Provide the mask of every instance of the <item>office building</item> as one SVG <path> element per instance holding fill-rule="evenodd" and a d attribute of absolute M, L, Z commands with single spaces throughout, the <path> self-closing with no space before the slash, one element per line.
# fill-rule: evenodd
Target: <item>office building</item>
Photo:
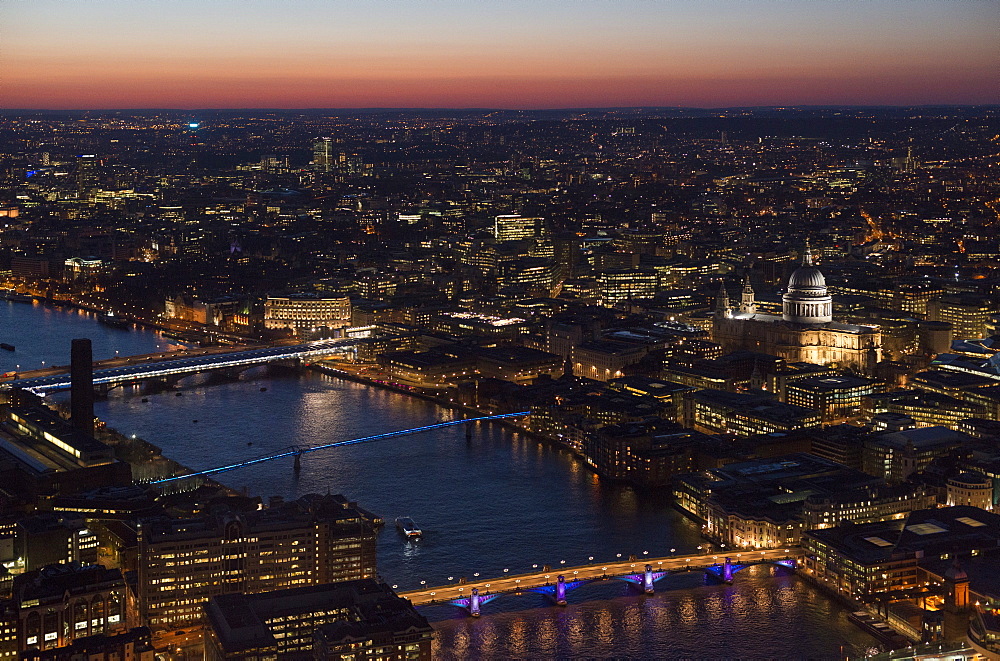
<path fill-rule="evenodd" d="M 495 217 L 494 222 L 493 235 L 497 242 L 518 241 L 528 239 L 537 239 L 546 236 L 545 218 L 537 217 L 525 217 L 515 214 L 513 215 L 499 215 Z"/>
<path fill-rule="evenodd" d="M 327 173 L 330 172 L 336 167 L 336 157 L 333 150 L 333 141 L 328 137 L 316 139 L 313 144 L 313 155 L 312 166 L 315 171 Z"/>
<path fill-rule="evenodd" d="M 867 378 L 844 375 L 821 375 L 795 380 L 785 386 L 785 399 L 787 403 L 819 411 L 824 424 L 837 422 L 860 412 L 862 397 L 883 390 L 884 386 L 878 382 Z"/>
<path fill-rule="evenodd" d="M 233 594 L 214 597 L 206 605 L 206 660 L 311 659 L 330 653 L 331 641 L 335 647 L 342 643 L 343 638 L 332 640 L 336 627 L 327 630 L 320 645 L 316 644 L 324 627 L 347 623 L 349 630 L 379 628 L 378 659 L 428 659 L 433 632 L 425 618 L 417 613 L 409 602 L 396 596 L 388 585 L 371 578 L 282 590 L 253 595 Z M 347 648 L 354 659 L 364 659 L 363 642 L 353 637 Z"/>
<path fill-rule="evenodd" d="M 139 560 L 138 591 L 140 611 L 144 621 L 154 632 L 179 629 L 200 624 L 204 602 L 215 596 L 233 593 L 251 593 L 373 577 L 375 573 L 375 550 L 376 534 L 371 518 L 340 496 L 311 494 L 292 502 L 250 512 L 217 512 L 188 519 L 143 519 L 138 532 Z"/>
<path fill-rule="evenodd" d="M 982 296 L 970 294 L 943 296 L 927 303 L 928 320 L 952 324 L 952 332 L 955 340 L 977 339 L 987 337 L 987 325 L 998 310 L 992 299 Z"/>
<path fill-rule="evenodd" d="M 733 434 L 739 436 L 751 436 L 820 426 L 821 414 L 815 410 L 777 401 L 773 396 L 766 392 L 746 393 L 736 393 L 712 389 L 685 393 L 684 425 L 706 433 Z"/>

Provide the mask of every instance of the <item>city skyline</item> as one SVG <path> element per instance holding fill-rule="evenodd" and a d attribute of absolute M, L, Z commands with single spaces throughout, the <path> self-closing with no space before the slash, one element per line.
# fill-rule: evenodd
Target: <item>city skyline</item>
<path fill-rule="evenodd" d="M 261 108 L 441 107 L 540 108 L 658 106 L 728 107 L 732 106 L 990 104 L 1000 101 L 996 83 L 1000 49 L 995 36 L 1000 17 L 996 3 L 978 0 L 890 2 L 777 1 L 773 2 L 562 2 L 460 3 L 447 0 L 417 5 L 381 0 L 360 6 L 304 0 L 292 2 L 136 2 L 46 0 L 4 4 L 0 9 L 5 44 L 3 108 L 85 109 L 90 108 Z"/>

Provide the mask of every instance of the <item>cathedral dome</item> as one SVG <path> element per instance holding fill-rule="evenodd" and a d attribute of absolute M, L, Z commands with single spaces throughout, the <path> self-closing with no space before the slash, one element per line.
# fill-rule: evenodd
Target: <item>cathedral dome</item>
<path fill-rule="evenodd" d="M 825 278 L 819 269 L 814 266 L 801 266 L 792 273 L 788 283 L 788 291 L 797 291 L 822 290 L 824 296 L 826 293 L 826 285 Z"/>
<path fill-rule="evenodd" d="M 794 271 L 789 279 L 786 292 L 783 296 L 782 317 L 784 321 L 800 324 L 813 325 L 832 322 L 832 299 L 828 292 L 824 276 L 812 263 L 810 251 L 807 242 L 802 265 Z"/>

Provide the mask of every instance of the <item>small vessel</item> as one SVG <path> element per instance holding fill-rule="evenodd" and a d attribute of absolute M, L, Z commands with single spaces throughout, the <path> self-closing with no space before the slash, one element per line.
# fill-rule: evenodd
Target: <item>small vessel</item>
<path fill-rule="evenodd" d="M 123 329 L 129 328 L 130 321 L 122 317 L 118 317 L 109 312 L 98 316 L 98 321 L 102 324 L 116 328 Z"/>
<path fill-rule="evenodd" d="M 399 531 L 405 535 L 408 538 L 420 537 L 422 535 L 422 531 L 418 528 L 413 520 L 408 517 L 400 517 L 396 519 L 396 525 Z"/>
<path fill-rule="evenodd" d="M 2 349 L 8 351 L 15 351 L 15 346 L 7 343 L 0 343 L 0 349 Z"/>
<path fill-rule="evenodd" d="M 0 292 L 0 299 L 17 302 L 33 302 L 34 298 L 30 295 L 17 293 L 16 291 L 10 290 Z"/>

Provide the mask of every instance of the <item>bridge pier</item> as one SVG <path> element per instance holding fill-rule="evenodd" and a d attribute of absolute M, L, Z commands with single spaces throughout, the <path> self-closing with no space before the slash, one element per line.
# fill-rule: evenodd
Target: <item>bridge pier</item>
<path fill-rule="evenodd" d="M 560 606 L 567 606 L 565 577 L 562 575 L 558 575 L 557 580 L 555 598 L 556 604 Z"/>
<path fill-rule="evenodd" d="M 472 617 L 478 617 L 481 615 L 480 608 L 480 598 L 478 588 L 473 588 L 470 599 L 469 606 L 469 611 Z"/>
<path fill-rule="evenodd" d="M 293 469 L 296 474 L 300 473 L 301 469 L 301 453 L 294 454 L 294 462 Z"/>
<path fill-rule="evenodd" d="M 242 373 L 248 367 L 229 367 L 208 371 L 205 383 L 209 385 L 229 383 L 239 381 Z"/>
<path fill-rule="evenodd" d="M 654 594 L 654 580 L 652 566 L 648 564 L 645 567 L 643 578 L 643 588 L 645 593 L 650 595 Z"/>
<path fill-rule="evenodd" d="M 278 373 L 292 371 L 300 371 L 304 365 L 300 358 L 286 358 L 279 360 L 271 361 L 267 363 L 268 372 L 273 372 Z"/>
<path fill-rule="evenodd" d="M 731 558 L 727 557 L 726 556 L 723 568 L 723 572 L 722 577 L 724 582 L 731 583 L 733 580 L 733 568 Z"/>

